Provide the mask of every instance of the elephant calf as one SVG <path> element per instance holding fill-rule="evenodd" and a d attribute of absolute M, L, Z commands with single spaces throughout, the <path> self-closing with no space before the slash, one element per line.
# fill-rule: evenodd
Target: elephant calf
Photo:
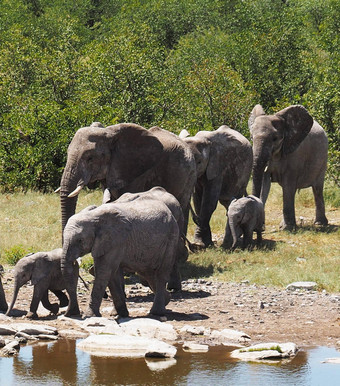
<path fill-rule="evenodd" d="M 228 213 L 227 232 L 232 235 L 232 249 L 236 248 L 237 241 L 240 236 L 243 235 L 243 248 L 251 247 L 252 242 L 252 235 L 254 231 L 257 232 L 257 241 L 259 244 L 262 240 L 262 234 L 261 234 L 264 223 L 265 216 L 263 203 L 260 199 L 250 194 L 249 196 L 233 200 L 229 206 Z"/>
<path fill-rule="evenodd" d="M 48 252 L 39 252 L 27 255 L 20 259 L 17 263 L 14 270 L 14 291 L 11 303 L 7 311 L 6 315 L 10 315 L 13 308 L 20 288 L 30 280 L 34 287 L 33 296 L 30 306 L 30 310 L 27 314 L 27 318 L 37 318 L 37 310 L 40 300 L 44 307 L 56 315 L 59 310 L 59 306 L 64 307 L 68 305 L 68 298 L 62 291 L 65 287 L 65 283 L 61 272 L 60 263 L 63 249 L 59 248 Z M 54 303 L 51 304 L 48 298 L 48 289 L 58 297 L 60 304 Z M 73 270 L 73 277 L 78 277 L 79 271 L 79 267 L 76 261 Z"/>

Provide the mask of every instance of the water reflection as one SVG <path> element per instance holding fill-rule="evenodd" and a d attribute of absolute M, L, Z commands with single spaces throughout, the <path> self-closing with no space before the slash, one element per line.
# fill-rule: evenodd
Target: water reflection
<path fill-rule="evenodd" d="M 236 385 L 271 385 L 275 383 L 282 385 L 339 385 L 340 373 L 340 365 L 320 363 L 327 357 L 339 357 L 340 355 L 336 350 L 328 348 L 316 348 L 299 351 L 298 355 L 291 361 L 266 364 L 241 362 L 229 359 L 229 352 L 233 348 L 219 347 L 211 347 L 208 353 L 187 353 L 178 348 L 178 354 L 175 360 L 162 361 L 142 358 L 138 359 L 121 359 L 92 356 L 76 348 L 76 342 L 72 340 L 60 340 L 56 342 L 30 345 L 22 348 L 18 356 L 14 358 L 0 358 L 0 385 L 7 385 L 105 385 L 109 384 L 122 385 L 186 385 L 190 384 L 201 385 L 211 384 Z"/>

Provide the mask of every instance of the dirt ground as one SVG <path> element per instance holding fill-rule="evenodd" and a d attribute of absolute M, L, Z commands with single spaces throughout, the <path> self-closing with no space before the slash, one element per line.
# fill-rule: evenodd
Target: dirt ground
<path fill-rule="evenodd" d="M 232 283 L 226 283 L 200 279 L 183 282 L 182 292 L 172 293 L 172 298 L 167 307 L 166 320 L 179 329 L 185 325 L 189 325 L 212 330 L 232 329 L 245 332 L 251 337 L 251 344 L 262 342 L 293 342 L 300 346 L 309 346 L 320 345 L 334 347 L 340 347 L 340 294 L 331 294 L 324 292 L 297 290 L 282 290 L 253 285 L 246 282 L 240 284 Z M 127 304 L 131 317 L 147 316 L 152 304 L 153 296 L 150 290 L 138 283 L 126 284 Z M 16 317 L 10 318 L 15 322 L 26 321 L 25 314 L 29 307 L 33 289 L 32 285 L 26 285 L 20 291 L 15 307 Z M 65 309 L 61 309 L 58 316 L 48 314 L 41 306 L 38 310 L 39 319 L 34 323 L 47 323 L 56 327 L 60 330 L 77 328 L 75 324 L 59 316 L 64 313 Z M 7 301 L 11 301 L 13 283 L 12 278 L 12 272 L 10 268 L 3 278 L 3 283 Z M 78 290 L 79 305 L 82 310 L 86 309 L 89 293 L 81 281 Z M 111 299 L 103 299 L 101 307 L 102 316 L 109 317 L 112 307 Z M 209 336 L 196 335 L 190 339 L 202 343 L 209 343 Z M 87 282 L 91 282 L 91 277 L 85 277 Z"/>

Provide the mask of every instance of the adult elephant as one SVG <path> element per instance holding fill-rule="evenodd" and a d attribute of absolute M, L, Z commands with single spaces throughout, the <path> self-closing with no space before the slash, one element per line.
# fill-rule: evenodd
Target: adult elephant
<path fill-rule="evenodd" d="M 166 284 L 170 278 L 170 274 L 176 259 L 176 254 L 179 243 L 180 233 L 179 227 L 174 215 L 177 211 L 173 196 L 165 191 L 154 192 L 138 193 L 122 197 L 114 202 L 103 204 L 99 207 L 91 206 L 72 216 L 66 225 L 64 232 L 63 254 L 61 262 L 61 267 L 67 286 L 70 301 L 66 316 L 76 315 L 80 313 L 76 295 L 77 283 L 73 279 L 73 265 L 77 258 L 91 252 L 93 258 L 96 273 L 86 316 L 100 316 L 100 305 L 106 287 L 109 286 L 116 311 L 120 316 L 128 316 L 124 290 L 123 271 L 138 273 L 149 284 L 155 295 L 151 313 L 157 315 L 163 315 L 170 296 L 166 289 Z M 177 207 L 181 210 L 177 201 Z"/>
<path fill-rule="evenodd" d="M 195 211 L 197 218 L 197 226 L 195 232 L 195 241 L 198 245 L 206 247 L 213 244 L 209 222 L 213 213 L 217 206 L 218 200 L 227 210 L 233 198 L 239 198 L 246 194 L 246 189 L 251 173 L 253 158 L 251 143 L 241 134 L 225 125 L 214 131 L 200 131 L 193 137 L 188 137 L 186 131 L 181 131 L 180 136 L 189 146 L 195 157 L 197 172 L 197 180 L 193 194 L 193 200 Z M 231 234 L 226 230 L 222 247 L 228 248 L 232 244 Z"/>
<path fill-rule="evenodd" d="M 145 191 L 155 186 L 161 186 L 176 197 L 180 204 L 185 218 L 185 232 L 186 232 L 190 198 L 196 179 L 196 167 L 194 158 L 189 148 L 175 135 L 158 127 L 154 127 L 148 130 L 138 125 L 130 123 L 123 123 L 105 127 L 97 122 L 88 127 L 81 128 L 75 134 L 68 148 L 67 161 L 62 177 L 60 190 L 62 225 L 63 231 L 68 220 L 76 212 L 77 195 L 84 186 L 90 186 L 99 181 L 109 194 L 112 200 L 116 199 L 124 193 Z"/>
<path fill-rule="evenodd" d="M 252 111 L 248 122 L 253 142 L 254 161 L 253 168 L 253 195 L 260 197 L 264 205 L 268 196 L 271 182 L 278 182 L 282 188 L 283 194 L 283 219 L 280 228 L 290 230 L 296 228 L 295 209 L 295 194 L 297 189 L 312 187 L 316 206 L 316 214 L 315 223 L 324 225 L 328 223 L 325 213 L 323 193 L 324 178 L 327 164 L 328 142 L 326 134 L 322 127 L 315 121 L 304 107 L 300 105 L 293 105 L 286 108 L 273 115 L 266 115 L 261 105 L 256 105 Z"/>

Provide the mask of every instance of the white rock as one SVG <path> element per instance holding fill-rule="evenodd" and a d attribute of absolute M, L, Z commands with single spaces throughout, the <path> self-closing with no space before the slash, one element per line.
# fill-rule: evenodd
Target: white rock
<path fill-rule="evenodd" d="M 63 338 L 74 339 L 78 339 L 82 338 L 82 339 L 86 338 L 89 334 L 90 333 L 74 330 L 70 330 L 60 330 L 59 332 L 59 336 Z"/>
<path fill-rule="evenodd" d="M 177 352 L 177 348 L 164 342 L 160 341 L 156 339 L 152 339 L 146 350 L 145 355 L 146 357 L 157 358 L 174 358 Z"/>
<path fill-rule="evenodd" d="M 206 329 L 202 326 L 196 326 L 188 325 L 184 325 L 180 330 L 181 333 L 189 333 L 193 335 L 206 335 L 207 333 Z"/>
<path fill-rule="evenodd" d="M 279 343 L 272 342 L 268 343 L 263 343 L 240 349 L 235 350 L 231 352 L 230 356 L 233 358 L 240 359 L 246 361 L 259 361 L 269 359 L 278 359 L 289 358 L 295 356 L 298 350 L 297 346 L 293 343 Z"/>
<path fill-rule="evenodd" d="M 164 359 L 146 359 L 146 363 L 148 367 L 151 371 L 161 371 L 173 366 L 174 365 L 178 364 L 177 363 L 176 359 L 172 358 L 168 358 Z"/>
<path fill-rule="evenodd" d="M 17 331 L 18 330 L 14 329 L 11 325 L 7 325 L 1 324 L 0 327 L 0 335 L 15 335 Z"/>
<path fill-rule="evenodd" d="M 236 342 L 243 343 L 247 342 L 251 339 L 249 335 L 241 331 L 230 329 L 224 329 L 220 331 L 216 330 L 211 333 L 211 337 L 217 339 L 224 344 L 232 342 Z"/>
<path fill-rule="evenodd" d="M 194 342 L 185 342 L 182 347 L 184 351 L 195 352 L 206 352 L 209 350 L 209 346 L 207 345 L 202 344 L 198 344 Z"/>
<path fill-rule="evenodd" d="M 305 281 L 307 282 L 294 282 L 290 284 L 285 288 L 288 290 L 295 290 L 299 289 L 308 290 L 316 290 L 318 285 L 317 284 L 316 282 L 309 282 Z"/>
<path fill-rule="evenodd" d="M 121 336 L 100 334 L 102 335 L 92 335 L 77 343 L 77 347 L 94 355 L 104 356 L 127 357 L 144 357 L 148 352 L 150 356 L 151 353 L 171 357 L 175 355 L 177 351 L 175 347 L 154 339 L 151 339 L 133 336 Z"/>
<path fill-rule="evenodd" d="M 174 328 L 171 324 L 167 323 L 161 322 L 157 320 L 149 318 L 135 318 L 137 319 L 132 319 L 120 321 L 119 325 L 122 330 L 124 334 L 135 336 L 140 336 L 142 337 L 159 339 L 167 341 L 175 341 L 177 338 L 177 334 Z"/>
<path fill-rule="evenodd" d="M 79 323 L 80 326 L 86 331 L 95 334 L 103 333 L 117 335 L 121 335 L 123 334 L 122 330 L 119 325 L 115 320 L 111 320 L 103 317 L 91 317 Z"/>
<path fill-rule="evenodd" d="M 42 334 L 47 335 L 54 335 L 58 334 L 57 329 L 54 327 L 46 325 L 39 324 L 23 323 L 16 323 L 11 325 L 11 327 L 15 329 L 19 332 L 23 332 L 30 335 L 38 335 Z"/>

